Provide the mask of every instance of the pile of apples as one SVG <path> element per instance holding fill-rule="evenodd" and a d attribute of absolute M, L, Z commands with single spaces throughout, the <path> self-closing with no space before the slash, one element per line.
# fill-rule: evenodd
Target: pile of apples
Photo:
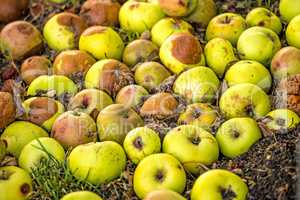
<path fill-rule="evenodd" d="M 15 156 L 18 166 L 1 166 L 0 171 L 0 200 L 24 200 L 32 193 L 31 171 L 38 166 L 41 159 L 52 157 L 61 162 L 66 161 L 71 172 L 77 179 L 96 185 L 107 183 L 116 179 L 124 172 L 128 159 L 136 165 L 133 180 L 134 191 L 140 199 L 153 200 L 184 200 L 182 193 L 186 190 L 187 172 L 197 177 L 190 194 L 190 200 L 247 199 L 248 187 L 245 180 L 232 172 L 222 169 L 208 169 L 222 156 L 234 158 L 245 153 L 264 136 L 258 121 L 263 122 L 265 127 L 275 135 L 294 128 L 300 123 L 299 110 L 289 109 L 285 106 L 275 110 L 268 94 L 279 84 L 300 73 L 300 4 L 298 0 L 281 0 L 280 9 L 281 18 L 266 8 L 260 7 L 251 10 L 245 18 L 235 13 L 218 13 L 214 0 L 154 0 L 144 1 L 132 0 L 121 2 L 110 0 L 88 0 L 84 2 L 78 15 L 70 12 L 57 13 L 47 17 L 42 32 L 30 22 L 20 20 L 22 13 L 29 5 L 29 1 L 1 0 L 0 5 L 0 21 L 6 24 L 0 32 L 0 46 L 2 54 L 9 60 L 21 63 L 17 68 L 19 76 L 16 80 L 5 80 L 0 97 L 0 128 L 4 130 L 0 135 L 0 161 L 7 155 Z M 149 127 L 146 119 L 154 118 L 160 122 L 176 116 L 177 123 L 162 135 Z M 61 200 L 101 200 L 101 195 L 86 191 L 79 191 L 64 195 Z M 27 86 L 22 104 L 24 114 L 18 117 L 16 112 L 18 96 L 13 85 L 22 83 Z M 140 38 L 125 44 L 115 27 L 119 27 L 125 32 L 141 34 Z M 197 24 L 206 29 L 205 44 L 200 43 L 192 24 Z M 44 45 L 58 53 L 54 60 L 41 55 Z M 159 87 L 173 77 L 172 91 L 157 91 Z M 49 0 L 46 4 L 51 6 L 65 4 L 66 0 Z M 284 47 L 279 35 L 285 35 L 288 46 Z M 187 105 L 183 108 L 178 99 L 183 98 Z M 288 24 L 284 31 L 283 21 Z"/>

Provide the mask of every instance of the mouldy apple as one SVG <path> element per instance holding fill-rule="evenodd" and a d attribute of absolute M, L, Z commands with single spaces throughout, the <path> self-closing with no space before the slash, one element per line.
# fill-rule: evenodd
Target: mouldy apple
<path fill-rule="evenodd" d="M 183 96 L 189 103 L 203 102 L 204 103 L 209 102 L 213 102 L 216 96 L 218 88 L 219 88 L 220 82 L 216 75 L 211 69 L 207 67 L 200 66 L 188 70 L 179 75 L 175 81 L 173 87 L 173 91 L 178 94 Z"/>
<path fill-rule="evenodd" d="M 142 33 L 147 30 L 151 30 L 151 29 L 155 23 L 164 17 L 165 15 L 158 4 L 153 3 L 149 2 L 145 2 L 136 0 L 131 0 L 133 1 L 126 1 L 122 6 L 119 13 L 119 20 L 121 28 L 128 31 Z"/>
<path fill-rule="evenodd" d="M 259 62 L 265 65 L 269 65 L 272 59 L 275 54 L 281 47 L 281 43 L 279 38 L 277 34 L 273 31 L 267 28 L 256 26 L 250 28 L 243 32 L 238 40 L 237 47 L 239 54 L 242 59 L 254 60 Z"/>
<path fill-rule="evenodd" d="M 229 41 L 222 38 L 214 38 L 207 43 L 204 50 L 207 65 L 217 74 L 219 78 L 222 78 L 224 74 L 228 68 L 231 64 L 238 60 L 238 59 L 235 54 L 234 49 L 230 42 Z"/>
<path fill-rule="evenodd" d="M 286 21 L 288 22 L 292 20 L 293 18 L 294 17 L 300 14 L 300 5 L 298 0 L 281 0 L 279 5 L 279 9 L 281 17 Z"/>
<path fill-rule="evenodd" d="M 238 39 L 242 33 L 242 32 L 246 30 L 247 26 L 246 20 L 241 16 L 237 14 L 233 13 L 225 13 L 218 15 L 211 20 L 208 25 L 206 31 L 206 40 L 208 41 L 214 38 L 220 37 L 229 41 L 233 44 L 231 45 L 236 45 Z"/>
<path fill-rule="evenodd" d="M 300 23 L 300 14 L 296 16 L 290 21 L 290 22 L 287 27 L 286 32 L 286 39 L 289 45 L 292 46 L 299 48 L 300 48 L 300 38 L 299 40 L 300 34 L 300 27 L 299 29 Z"/>
<path fill-rule="evenodd" d="M 123 87 L 118 93 L 115 100 L 115 102 L 118 104 L 122 104 L 126 106 L 127 107 L 137 108 L 137 106 L 141 104 L 142 100 L 143 97 L 149 95 L 149 94 L 146 89 L 139 85 L 130 85 Z"/>
<path fill-rule="evenodd" d="M 226 90 L 222 95 L 220 99 L 219 106 L 221 111 L 226 118 L 243 117 L 250 116 L 256 118 L 261 117 L 265 115 L 270 111 L 271 107 L 270 99 L 266 93 L 259 87 L 253 84 L 247 83 L 242 83 L 233 86 Z"/>
<path fill-rule="evenodd" d="M 0 199 L 7 200 L 24 200 L 28 199 L 32 191 L 32 181 L 30 175 L 24 170 L 20 168 L 13 166 L 7 166 L 3 167 L 0 167 Z"/>
<path fill-rule="evenodd" d="M 83 20 L 78 16 L 74 14 L 68 12 L 64 12 L 55 15 L 48 20 L 45 25 L 43 29 L 43 34 L 46 41 L 49 47 L 57 51 L 60 51 L 68 49 L 73 49 L 77 47 L 78 41 L 79 38 L 82 33 L 87 27 L 87 26 Z"/>
<path fill-rule="evenodd" d="M 53 125 L 51 133 L 51 137 L 55 138 L 65 149 L 77 146 L 81 144 L 83 144 L 91 142 L 96 142 L 97 138 L 97 131 L 96 124 L 94 121 L 88 114 L 74 111 L 67 111 L 58 117 L 55 121 Z"/>
<path fill-rule="evenodd" d="M 160 58 L 163 64 L 171 71 L 176 74 L 180 73 L 186 69 L 201 65 L 205 65 L 205 57 L 200 43 L 196 37 L 189 33 L 174 33 L 165 40 L 162 45 L 160 49 Z"/>
<path fill-rule="evenodd" d="M 0 138 L 7 144 L 7 152 L 14 156 L 18 158 L 20 154 L 20 153 L 24 146 L 33 140 L 42 137 L 48 137 L 48 133 L 45 130 L 38 126 L 32 123 L 23 121 L 15 121 L 6 128 Z"/>
<path fill-rule="evenodd" d="M 19 60 L 26 57 L 34 54 L 39 52 L 41 50 L 43 43 L 42 35 L 41 34 L 37 28 L 31 24 L 25 21 L 15 21 L 8 24 L 1 30 L 0 37 L 0 49 L 3 54 L 7 56 L 11 59 Z"/>
<path fill-rule="evenodd" d="M 44 128 L 48 131 L 51 131 L 52 126 L 57 117 L 63 113 L 65 109 L 64 108 L 64 107 L 60 102 L 47 97 L 33 97 L 26 100 L 22 104 L 25 110 L 26 114 L 25 119 L 35 124 Z"/>
<path fill-rule="evenodd" d="M 72 192 L 68 194 L 67 194 L 60 199 L 61 200 L 102 200 L 102 198 L 96 194 L 92 192 L 88 191 L 78 191 L 76 192 Z"/>
<path fill-rule="evenodd" d="M 28 8 L 29 0 L 2 0 L 0 4 L 0 22 L 8 23 L 9 22 L 19 19 L 22 15 L 25 9 Z"/>
<path fill-rule="evenodd" d="M 174 33 L 178 33 L 185 32 L 191 33 L 193 32 L 193 28 L 190 24 L 185 21 L 181 19 L 173 18 L 163 18 L 155 24 L 151 30 L 151 40 L 156 44 L 159 46 L 161 46 L 164 41 L 171 35 Z"/>
<path fill-rule="evenodd" d="M 194 11 L 197 6 L 197 0 L 156 0 L 149 1 L 155 3 L 159 4 L 159 5 L 164 13 L 169 16 L 174 17 L 181 17 L 189 15 L 190 13 Z"/>
<path fill-rule="evenodd" d="M 142 199 L 146 197 L 150 193 L 159 189 L 168 189 L 180 193 L 184 191 L 186 184 L 186 175 L 184 169 L 178 160 L 172 156 L 164 153 L 158 154 L 153 154 L 143 159 L 138 165 L 134 173 L 133 182 L 134 190 L 137 196 Z"/>
<path fill-rule="evenodd" d="M 32 172 L 32 170 L 38 167 L 42 159 L 54 159 L 59 162 L 64 162 L 65 157 L 65 153 L 63 148 L 56 140 L 52 138 L 45 137 L 43 138 L 39 138 L 32 141 L 27 144 L 22 150 L 19 157 L 18 162 L 19 166 L 23 169 L 29 172 Z"/>
<path fill-rule="evenodd" d="M 16 107 L 14 102 L 13 97 L 10 93 L 6 92 L 0 92 L 0 109 L 1 107 L 0 116 L 0 129 L 2 129 L 6 127 L 9 124 L 15 120 L 16 111 Z"/>
<path fill-rule="evenodd" d="M 119 177 L 124 170 L 126 166 L 126 156 L 124 151 L 122 147 L 118 144 L 109 140 L 104 142 L 90 143 L 88 144 L 80 145 L 73 149 L 69 156 L 67 160 L 69 168 L 75 177 L 80 180 L 96 185 L 107 183 Z"/>
<path fill-rule="evenodd" d="M 125 138 L 123 145 L 126 153 L 129 158 L 132 162 L 136 164 L 138 163 L 144 158 L 152 154 L 159 153 L 161 149 L 161 143 L 160 139 L 159 134 L 152 130 L 152 129 L 145 127 L 139 127 L 130 131 Z"/>
<path fill-rule="evenodd" d="M 270 130 L 281 131 L 281 130 L 285 131 L 291 129 L 296 128 L 299 123 L 300 123 L 300 119 L 298 115 L 294 112 L 292 110 L 286 109 L 277 109 L 268 113 L 265 118 L 266 118 L 266 125 Z"/>
<path fill-rule="evenodd" d="M 135 72 L 134 76 L 136 83 L 144 87 L 149 91 L 150 91 L 157 87 L 166 79 L 171 76 L 171 73 L 162 65 L 160 63 L 151 61 L 152 62 L 146 62 L 139 64 L 135 70 Z"/>
<path fill-rule="evenodd" d="M 232 158 L 239 156 L 248 151 L 251 147 L 254 144 L 262 137 L 261 132 L 255 120 L 251 118 L 232 118 L 221 125 L 218 130 L 216 136 L 220 149 L 223 155 Z"/>
<path fill-rule="evenodd" d="M 269 91 L 272 85 L 272 78 L 270 73 L 267 68 L 258 62 L 250 60 L 242 60 L 232 65 L 227 71 L 225 75 L 225 79 L 229 87 L 230 87 L 237 84 L 244 83 L 251 83 L 256 85 L 263 89 L 266 93 L 267 92 Z"/>
<path fill-rule="evenodd" d="M 163 200 L 161 199 L 166 200 L 187 200 L 184 197 L 177 193 L 171 190 L 161 189 L 159 190 L 158 190 L 148 193 L 148 195 L 143 199 L 146 200 Z"/>
<path fill-rule="evenodd" d="M 191 200 L 195 200 L 222 199 L 228 198 L 229 194 L 231 199 L 245 200 L 247 199 L 248 189 L 247 185 L 243 181 L 240 177 L 233 173 L 229 171 L 221 169 L 213 169 L 215 170 L 210 170 L 200 176 L 196 181 L 193 186 L 191 193 Z"/>

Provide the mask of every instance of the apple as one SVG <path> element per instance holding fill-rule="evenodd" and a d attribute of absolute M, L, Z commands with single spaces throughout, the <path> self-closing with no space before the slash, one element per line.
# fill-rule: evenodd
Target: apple
<path fill-rule="evenodd" d="M 176 74 L 180 73 L 186 69 L 205 64 L 205 57 L 200 43 L 196 37 L 189 33 L 183 32 L 185 33 L 175 33 L 168 37 L 163 43 L 160 49 L 160 58 L 163 64 L 171 71 Z"/>
<path fill-rule="evenodd" d="M 151 38 L 153 42 L 159 46 L 161 46 L 164 41 L 171 35 L 174 33 L 178 33 L 185 32 L 191 33 L 193 32 L 193 28 L 190 24 L 185 21 L 181 19 L 173 18 L 163 18 L 155 24 L 151 30 Z"/>
<path fill-rule="evenodd" d="M 267 120 L 266 123 L 267 128 L 268 128 L 271 130 L 279 131 L 282 130 L 286 130 L 296 128 L 299 123 L 300 123 L 300 119 L 298 115 L 294 112 L 292 110 L 286 109 L 277 109 L 270 112 L 266 115 Z"/>
<path fill-rule="evenodd" d="M 139 85 L 129 85 L 124 87 L 118 92 L 115 102 L 118 104 L 122 104 L 128 107 L 136 108 L 142 103 L 143 97 L 149 95 L 149 94 L 146 89 Z"/>
<path fill-rule="evenodd" d="M 62 197 L 60 200 L 102 200 L 102 198 L 96 194 L 92 192 L 88 191 L 78 191 L 76 192 L 72 192 Z"/>
<path fill-rule="evenodd" d="M 72 173 L 77 179 L 96 185 L 107 183 L 119 177 L 125 169 L 126 165 L 126 156 L 124 151 L 120 145 L 114 142 L 109 141 L 102 142 L 92 143 L 76 146 L 71 152 L 67 160 L 68 166 Z"/>
<path fill-rule="evenodd" d="M 231 44 L 235 46 L 242 32 L 246 30 L 247 26 L 246 20 L 240 15 L 233 13 L 222 13 L 222 14 L 215 16 L 209 23 L 206 30 L 206 40 L 208 41 L 214 38 L 220 37 L 221 38 L 225 39 L 231 42 Z"/>
<path fill-rule="evenodd" d="M 48 0 L 46 1 L 58 4 L 64 3 L 68 0 Z"/>
<path fill-rule="evenodd" d="M 16 108 L 13 97 L 10 93 L 6 92 L 0 92 L 0 109 L 1 107 L 0 116 L 0 129 L 2 129 L 6 127 L 8 125 L 15 120 L 16 114 Z"/>
<path fill-rule="evenodd" d="M 267 92 L 269 91 L 272 85 L 272 78 L 270 73 L 267 68 L 263 65 L 256 61 L 248 60 L 242 60 L 232 65 L 227 71 L 225 75 L 225 79 L 229 87 L 230 87 L 237 84 L 246 83 L 251 83 L 256 85 L 263 89 L 266 93 Z"/>
<path fill-rule="evenodd" d="M 97 122 L 98 134 L 100 141 L 115 141 L 119 143 L 119 144 L 123 144 L 123 142 L 125 138 L 129 131 L 137 127 L 143 126 L 145 124 L 144 123 L 141 117 L 131 108 L 124 106 L 126 105 L 120 104 L 111 104 L 102 110 L 99 114 L 97 118 Z"/>
<path fill-rule="evenodd" d="M 0 167 L 0 199 L 5 200 L 24 200 L 28 199 L 32 191 L 32 180 L 29 174 L 24 170 L 20 168 L 13 166 L 7 166 L 3 167 Z"/>
<path fill-rule="evenodd" d="M 279 80 L 287 77 L 293 75 L 299 74 L 300 72 L 300 49 L 294 47 L 288 46 L 290 47 L 285 47 L 279 50 L 274 56 L 271 63 L 271 71 L 274 78 Z"/>
<path fill-rule="evenodd" d="M 219 153 L 219 149 L 218 144 L 216 140 L 213 135 L 201 128 L 196 126 L 190 125 L 183 125 L 175 128 L 168 132 L 165 137 L 163 141 L 163 152 L 167 153 L 172 155 L 179 160 L 187 171 L 194 174 L 198 174 L 204 171 L 203 166 L 207 166 L 218 160 Z"/>
<path fill-rule="evenodd" d="M 82 33 L 87 27 L 87 26 L 83 20 L 78 16 L 72 13 L 68 12 L 64 12 L 55 15 L 48 20 L 44 26 L 43 30 L 43 34 L 46 41 L 49 47 L 54 50 L 59 51 L 70 49 L 73 49 L 77 47 L 79 37 Z"/>
<path fill-rule="evenodd" d="M 22 104 L 25 110 L 26 115 L 25 119 L 37 125 L 42 127 L 48 131 L 51 131 L 52 127 L 53 124 L 57 117 L 63 113 L 65 109 L 64 108 L 64 107 L 60 102 L 47 97 L 33 97 L 26 100 Z"/>
<path fill-rule="evenodd" d="M 124 44 L 121 38 L 118 33 L 111 28 L 110 27 L 100 26 L 94 26 L 87 28 L 81 35 L 79 41 L 79 49 L 87 52 L 94 56 L 97 59 L 106 59 L 108 58 L 121 59 L 124 47 Z"/>
<path fill-rule="evenodd" d="M 281 43 L 279 38 L 277 34 L 273 31 L 267 28 L 256 26 L 250 28 L 243 32 L 239 38 L 237 45 L 237 48 L 241 59 L 255 60 L 265 65 L 269 65 L 272 59 L 275 54 L 281 47 Z"/>
<path fill-rule="evenodd" d="M 205 54 L 206 61 L 208 66 L 217 74 L 219 78 L 222 78 L 228 67 L 233 63 L 238 60 L 237 56 L 235 54 L 234 49 L 232 45 L 229 41 L 222 38 L 214 38 L 207 43 L 204 50 Z"/>
<path fill-rule="evenodd" d="M 173 91 L 177 94 L 181 95 L 182 96 L 186 99 L 188 103 L 194 103 L 201 102 L 205 103 L 209 102 L 213 102 L 216 97 L 217 91 L 219 87 L 220 83 L 220 82 L 216 75 L 211 69 L 207 67 L 200 66 L 188 70 L 179 75 L 175 81 L 173 87 Z"/>
<path fill-rule="evenodd" d="M 184 169 L 178 160 L 174 157 L 168 154 L 161 153 L 159 154 L 153 154 L 144 158 L 138 165 L 134 173 L 133 182 L 134 190 L 137 196 L 141 199 L 145 198 L 148 194 L 159 189 L 166 189 L 181 193 L 184 191 L 186 184 L 186 175 Z"/>
<path fill-rule="evenodd" d="M 122 6 L 119 13 L 119 20 L 121 28 L 127 31 L 132 32 L 142 33 L 147 30 L 151 30 L 154 24 L 164 17 L 165 15 L 158 4 L 153 3 L 149 2 L 145 2 L 137 0 L 132 0 L 130 1 L 126 1 Z"/>
<path fill-rule="evenodd" d="M 286 39 L 289 45 L 292 46 L 297 47 L 295 48 L 300 48 L 300 38 L 299 40 L 300 34 L 300 27 L 299 29 L 300 23 L 300 14 L 296 16 L 291 20 L 286 29 Z"/>
<path fill-rule="evenodd" d="M 181 17 L 186 16 L 190 14 L 194 11 L 197 6 L 197 0 L 156 0 L 152 0 L 152 2 L 157 3 L 158 3 L 165 14 L 172 17 Z"/>
<path fill-rule="evenodd" d="M 272 30 L 278 34 L 282 31 L 282 25 L 279 17 L 274 14 L 274 13 L 267 9 L 262 7 L 258 7 L 253 9 L 247 14 L 246 20 L 247 24 L 252 27 L 253 26 L 260 26 L 271 29 Z"/>
<path fill-rule="evenodd" d="M 14 156 L 18 158 L 21 152 L 21 151 L 26 144 L 35 139 L 42 137 L 48 137 L 48 133 L 45 130 L 38 126 L 29 122 L 23 121 L 16 121 L 7 126 L 6 128 L 2 134 L 0 138 L 2 140 L 7 144 L 7 152 Z"/>
<path fill-rule="evenodd" d="M 160 85 L 164 80 L 171 76 L 171 73 L 162 65 L 160 63 L 151 61 L 152 62 L 145 62 L 138 65 L 137 66 L 135 70 L 134 79 L 135 77 L 135 82 L 140 85 L 147 89 L 149 91 L 153 90 L 154 89 Z"/>
<path fill-rule="evenodd" d="M 247 152 L 262 136 L 261 132 L 255 120 L 251 118 L 234 118 L 230 119 L 222 124 L 218 129 L 216 136 L 220 149 L 223 155 L 227 157 L 234 158 L 243 154 Z"/>
<path fill-rule="evenodd" d="M 288 22 L 292 20 L 293 18 L 294 17 L 300 14 L 300 6 L 298 0 L 280 0 L 279 8 L 280 14 L 283 19 Z"/>
<path fill-rule="evenodd" d="M 45 137 L 43 138 L 39 138 L 32 141 L 27 144 L 22 150 L 19 157 L 18 162 L 19 166 L 25 170 L 31 173 L 34 168 L 38 168 L 41 161 L 41 159 L 54 159 L 59 162 L 64 162 L 65 157 L 65 153 L 63 148 L 56 140 L 52 138 Z"/>
<path fill-rule="evenodd" d="M 24 10 L 28 8 L 29 0 L 1 0 L 0 13 L 0 22 L 5 23 L 6 23 L 17 20 L 18 19 L 22 16 Z"/>
<path fill-rule="evenodd" d="M 182 113 L 180 115 L 177 122 L 180 125 L 190 124 L 191 125 L 197 126 L 204 129 L 208 131 L 212 130 L 211 129 L 218 117 L 218 113 L 217 112 L 210 104 L 202 103 L 195 103 L 187 106 L 186 110 Z"/>
<path fill-rule="evenodd" d="M 248 190 L 247 186 L 241 178 L 235 174 L 229 171 L 222 169 L 213 169 L 215 170 L 210 170 L 198 177 L 193 186 L 191 193 L 191 200 L 205 200 L 212 199 L 210 200 L 225 199 L 230 199 L 243 200 L 247 199 Z"/>
<path fill-rule="evenodd" d="M 133 163 L 137 164 L 144 158 L 152 154 L 159 153 L 161 150 L 161 143 L 160 139 L 159 134 L 152 130 L 152 129 L 145 127 L 139 127 L 130 131 L 125 138 L 123 145 L 126 153 L 129 158 Z"/>
<path fill-rule="evenodd" d="M 271 103 L 269 98 L 267 94 L 259 87 L 253 84 L 249 83 L 242 83 L 233 86 L 226 90 L 222 95 L 219 102 L 219 108 L 226 118 L 243 117 L 251 116 L 252 117 L 257 118 L 261 117 L 265 115 L 270 111 L 271 107 Z"/>
<path fill-rule="evenodd" d="M 171 190 L 161 189 L 163 190 L 158 190 L 148 193 L 148 195 L 143 199 L 146 200 L 187 200 L 184 197 L 177 193 Z"/>
<path fill-rule="evenodd" d="M 4 140 L 0 140 L 0 163 L 1 163 L 3 159 L 4 159 L 6 155 L 6 151 L 7 145 L 5 141 Z"/>

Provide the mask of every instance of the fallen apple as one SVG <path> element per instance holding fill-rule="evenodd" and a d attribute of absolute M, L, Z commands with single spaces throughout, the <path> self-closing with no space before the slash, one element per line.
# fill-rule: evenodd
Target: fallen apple
<path fill-rule="evenodd" d="M 148 193 L 148 195 L 142 200 L 187 200 L 184 197 L 177 193 L 171 190 L 167 190 L 161 189 L 162 190 L 158 190 Z"/>
<path fill-rule="evenodd" d="M 279 9 L 281 17 L 286 21 L 289 22 L 296 16 L 300 14 L 300 6 L 298 0 L 280 0 Z"/>
<path fill-rule="evenodd" d="M 154 3 L 158 3 L 165 14 L 172 17 L 181 17 L 189 15 L 190 13 L 194 11 L 197 6 L 197 1 L 195 0 L 151 0 L 153 1 L 149 0 Z"/>
<path fill-rule="evenodd" d="M 14 102 L 13 97 L 10 93 L 6 92 L 0 92 L 0 105 L 1 109 L 0 114 L 0 129 L 6 128 L 5 127 L 15 120 L 16 114 L 16 107 Z"/>
<path fill-rule="evenodd" d="M 149 95 L 149 94 L 146 89 L 139 85 L 130 85 L 123 87 L 118 93 L 115 100 L 115 102 L 118 104 L 122 104 L 126 106 L 127 107 L 137 108 L 142 102 L 142 98 L 145 96 Z"/>
<path fill-rule="evenodd" d="M 7 150 L 7 146 L 6 142 L 5 142 L 2 140 L 0 140 L 0 164 L 5 157 L 7 152 L 7 151 L 6 148 Z"/>
<path fill-rule="evenodd" d="M 267 120 L 266 121 L 266 126 L 271 130 L 275 131 L 279 131 L 283 130 L 285 131 L 291 129 L 296 128 L 299 123 L 300 123 L 300 119 L 298 115 L 294 112 L 292 110 L 286 109 L 277 109 L 270 112 L 266 115 Z"/>
<path fill-rule="evenodd" d="M 29 2 L 29 0 L 1 0 L 0 7 L 0 22 L 8 23 L 9 22 L 14 21 L 20 18 L 25 10 L 26 9 L 27 9 Z"/>
<path fill-rule="evenodd" d="M 68 194 L 67 194 L 60 199 L 61 200 L 102 200 L 102 198 L 96 194 L 92 192 L 88 191 L 78 191 L 76 192 L 72 192 Z"/>
<path fill-rule="evenodd" d="M 299 40 L 300 34 L 300 27 L 299 29 L 300 23 L 300 14 L 296 16 L 289 22 L 289 23 L 286 29 L 286 39 L 289 45 L 292 46 L 299 48 L 300 48 L 300 38 Z"/>

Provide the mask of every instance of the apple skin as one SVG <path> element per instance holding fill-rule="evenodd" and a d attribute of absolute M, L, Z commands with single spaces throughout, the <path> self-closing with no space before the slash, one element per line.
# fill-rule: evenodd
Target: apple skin
<path fill-rule="evenodd" d="M 242 83 L 233 86 L 226 90 L 222 95 L 220 99 L 219 106 L 221 111 L 227 119 L 231 118 L 240 117 L 245 117 L 250 116 L 256 118 L 261 117 L 265 115 L 270 111 L 271 107 L 271 103 L 269 98 L 267 94 L 259 87 L 253 84 L 247 83 Z"/>
<path fill-rule="evenodd" d="M 127 135 L 124 141 L 123 146 L 127 155 L 132 162 L 136 164 L 137 164 L 144 158 L 152 154 L 159 153 L 160 153 L 161 149 L 161 143 L 159 135 L 156 132 L 149 128 L 145 127 L 139 127 L 130 131 Z"/>
<path fill-rule="evenodd" d="M 271 29 L 272 30 L 278 34 L 282 31 L 282 25 L 279 17 L 274 14 L 274 13 L 267 9 L 262 7 L 258 7 L 251 10 L 248 14 L 246 18 L 246 21 L 249 26 L 260 26 Z"/>
<path fill-rule="evenodd" d="M 194 103 L 201 102 L 205 103 L 209 102 L 213 102 L 214 99 L 216 95 L 220 82 L 216 75 L 211 69 L 207 67 L 199 66 L 200 67 L 195 67 L 184 72 L 179 75 L 175 81 L 173 87 L 173 91 L 178 94 L 183 96 L 188 102 L 189 103 Z"/>
<path fill-rule="evenodd" d="M 197 1 L 195 0 L 154 0 L 150 0 L 150 2 L 155 3 L 157 3 L 161 8 L 164 13 L 169 16 L 174 17 L 181 17 L 189 15 L 190 13 L 194 11 L 197 5 Z"/>
<path fill-rule="evenodd" d="M 32 123 L 23 121 L 16 121 L 7 126 L 6 128 L 1 136 L 1 140 L 4 140 L 7 144 L 7 152 L 18 158 L 21 152 L 21 151 L 26 144 L 35 139 L 42 137 L 48 137 L 48 133 L 45 130 L 38 126 Z"/>
<path fill-rule="evenodd" d="M 111 28 L 110 27 L 100 26 L 94 26 L 87 28 L 81 35 L 79 41 L 79 49 L 87 52 L 94 56 L 97 59 L 103 59 L 112 58 L 120 60 L 122 57 L 123 50 L 124 48 L 124 44 L 121 38 L 118 33 Z"/>
<path fill-rule="evenodd" d="M 222 124 L 217 131 L 216 138 L 218 142 L 221 151 L 223 155 L 230 158 L 234 158 L 241 155 L 245 153 L 250 149 L 252 145 L 256 143 L 262 136 L 261 132 L 255 120 L 251 118 L 232 118 Z"/>
<path fill-rule="evenodd" d="M 2 23 L 6 23 L 17 20 L 18 19 L 22 16 L 24 10 L 28 8 L 29 4 L 29 0 L 3 0 L 1 1 L 0 12 L 0 22 Z"/>
<path fill-rule="evenodd" d="M 295 75 L 300 73 L 300 49 L 294 47 L 288 46 L 290 47 L 285 47 L 279 50 L 274 56 L 271 63 L 271 71 L 274 78 L 279 80 L 285 78 L 289 76 Z"/>
<path fill-rule="evenodd" d="M 182 33 L 175 33 L 170 36 L 165 40 L 161 46 L 159 55 L 162 62 L 169 70 L 176 74 L 180 73 L 186 69 L 201 65 L 205 65 L 205 57 L 200 43 L 196 37 L 189 33 L 184 32 Z"/>
<path fill-rule="evenodd" d="M 245 59 L 250 60 L 254 60 L 259 62 L 265 65 L 269 65 L 272 59 L 275 54 L 281 47 L 281 43 L 279 38 L 277 34 L 273 31 L 267 28 L 256 26 L 250 28 L 243 32 L 239 38 L 237 45 L 237 48 L 241 58 L 245 60 Z"/>
<path fill-rule="evenodd" d="M 42 158 L 46 159 L 50 159 L 49 154 L 50 154 L 52 158 L 51 159 L 53 158 L 59 162 L 63 162 L 65 158 L 65 153 L 63 148 L 56 140 L 52 138 L 45 137 L 43 138 L 39 138 L 32 141 L 25 146 L 22 150 L 19 157 L 18 162 L 19 166 L 25 170 L 29 172 L 31 172 L 33 168 L 37 168 Z"/>
<path fill-rule="evenodd" d="M 299 123 L 300 123 L 300 119 L 298 115 L 294 112 L 292 110 L 286 109 L 277 109 L 268 113 L 265 117 L 269 119 L 267 122 L 266 125 L 270 130 L 280 131 L 281 130 L 286 130 L 296 128 Z"/>
<path fill-rule="evenodd" d="M 237 42 L 239 37 L 242 33 L 247 28 L 247 24 L 245 19 L 241 16 L 237 14 L 233 13 L 224 13 L 214 17 L 209 23 L 206 30 L 206 40 L 208 41 L 214 38 L 215 38 L 219 37 L 227 40 L 231 42 L 231 44 L 235 46 Z"/>
<path fill-rule="evenodd" d="M 102 198 L 96 194 L 92 192 L 88 191 L 78 191 L 76 192 L 72 192 L 62 197 L 60 200 L 102 200 Z"/>
<path fill-rule="evenodd" d="M 2 140 L 0 140 L 0 163 L 1 163 L 5 156 L 7 152 L 7 149 L 6 151 L 7 147 L 6 143 Z"/>
<path fill-rule="evenodd" d="M 147 30 L 151 30 L 154 24 L 164 17 L 165 15 L 158 4 L 153 3 L 149 2 L 145 2 L 133 0 L 132 1 L 128 1 L 123 4 L 120 10 L 119 15 L 119 20 L 121 28 L 128 31 L 133 32 L 142 33 Z"/>
<path fill-rule="evenodd" d="M 187 171 L 194 174 L 200 174 L 203 170 L 202 165 L 210 165 L 214 162 L 218 160 L 219 153 L 219 149 L 218 144 L 216 140 L 213 135 L 201 128 L 196 126 L 190 125 L 183 125 L 175 128 L 168 132 L 163 141 L 163 152 L 167 153 L 172 155 L 179 160 Z"/>
<path fill-rule="evenodd" d="M 0 129 L 2 129 L 4 128 L 15 120 L 16 116 L 16 106 L 14 100 L 14 98 L 12 94 L 8 92 L 0 92 L 0 109 L 1 107 L 0 116 Z"/>
<path fill-rule="evenodd" d="M 126 106 L 127 107 L 137 108 L 137 106 L 141 104 L 142 100 L 143 97 L 149 95 L 148 91 L 146 89 L 139 85 L 130 85 L 123 87 L 118 93 L 115 100 L 115 102 L 118 104 L 122 104 Z"/>
<path fill-rule="evenodd" d="M 207 43 L 204 50 L 205 54 L 206 61 L 208 66 L 217 74 L 219 78 L 222 78 L 223 76 L 230 64 L 238 60 L 234 52 L 234 49 L 232 45 L 229 41 L 222 38 L 214 38 Z"/>
<path fill-rule="evenodd" d="M 280 0 L 279 8 L 280 14 L 283 19 L 284 20 L 288 22 L 289 22 L 296 16 L 300 14 L 300 5 L 298 0 Z"/>
<path fill-rule="evenodd" d="M 242 60 L 232 65 L 227 71 L 225 75 L 225 79 L 229 87 L 230 87 L 237 84 L 246 83 L 251 83 L 256 85 L 263 89 L 266 93 L 267 92 L 269 91 L 272 85 L 272 78 L 270 73 L 268 69 L 264 66 L 258 62 L 250 60 Z"/>
<path fill-rule="evenodd" d="M 240 177 L 233 173 L 229 171 L 221 169 L 213 169 L 215 170 L 210 170 L 201 175 L 195 182 L 191 192 L 191 200 L 221 200 L 223 199 L 222 194 L 222 189 L 225 191 L 230 190 L 235 193 L 236 196 L 233 198 L 236 200 L 247 200 L 248 188 L 247 186 Z"/>
<path fill-rule="evenodd" d="M 177 193 L 171 190 L 157 190 L 149 193 L 148 194 L 143 200 L 187 200 L 184 197 Z"/>
<path fill-rule="evenodd" d="M 297 47 L 295 48 L 300 48 L 300 38 L 299 40 L 300 34 L 300 27 L 299 29 L 300 23 L 300 14 L 296 16 L 290 21 L 290 22 L 287 27 L 286 32 L 286 39 L 289 45 L 292 46 Z"/>
<path fill-rule="evenodd" d="M 4 167 L 0 167 L 0 199 L 3 200 L 26 200 L 29 198 L 30 194 L 32 191 L 32 180 L 29 174 L 24 170 L 20 168 L 13 166 L 6 166 Z"/>
<path fill-rule="evenodd" d="M 161 46 L 164 41 L 171 35 L 174 33 L 178 33 L 185 32 L 191 33 L 193 32 L 193 28 L 190 24 L 185 21 L 181 19 L 173 18 L 163 18 L 155 24 L 151 30 L 151 38 L 153 42 L 159 46 Z"/>
<path fill-rule="evenodd" d="M 180 193 L 184 191 L 186 184 L 186 175 L 183 167 L 177 159 L 170 155 L 163 153 L 158 154 L 153 154 L 143 159 L 138 165 L 134 173 L 133 182 L 134 190 L 137 196 L 141 199 L 145 198 L 149 193 L 159 189 L 168 189 Z"/>
<path fill-rule="evenodd" d="M 90 143 L 88 144 L 80 145 L 74 148 L 70 154 L 67 160 L 69 168 L 74 176 L 78 179 L 92 184 L 97 185 L 109 182 L 119 177 L 125 169 L 126 165 L 126 155 L 123 149 L 120 145 L 115 142 L 109 141 L 104 142 Z"/>

